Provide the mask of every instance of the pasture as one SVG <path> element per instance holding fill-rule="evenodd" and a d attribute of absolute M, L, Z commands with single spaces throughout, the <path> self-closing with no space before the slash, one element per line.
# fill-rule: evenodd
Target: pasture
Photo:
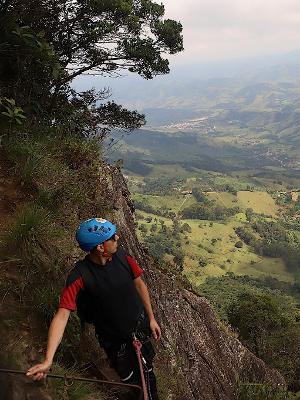
<path fill-rule="evenodd" d="M 183 234 L 182 241 L 182 248 L 184 255 L 184 273 L 191 283 L 196 286 L 202 283 L 209 276 L 219 276 L 228 272 L 232 272 L 238 275 L 247 275 L 258 278 L 265 276 L 273 277 L 286 282 L 294 282 L 293 276 L 288 272 L 282 259 L 260 256 L 254 253 L 250 247 L 244 244 L 242 248 L 238 248 L 234 245 L 240 240 L 236 234 L 234 228 L 244 225 L 245 215 L 241 212 L 225 223 L 219 222 L 202 220 L 182 219 L 181 223 L 188 223 L 191 228 L 191 232 Z M 147 230 L 147 235 L 150 234 L 150 228 L 153 223 L 160 224 L 160 220 L 164 221 L 166 226 L 171 227 L 173 222 L 169 219 L 157 215 L 138 211 L 145 218 L 152 217 L 152 221 L 147 223 L 145 219 L 138 221 L 138 225 L 143 224 Z M 147 239 L 137 229 L 139 239 L 147 245 Z"/>
<path fill-rule="evenodd" d="M 254 192 L 246 191 L 239 191 L 237 194 L 238 203 L 245 208 L 252 208 L 255 213 L 269 215 L 275 217 L 278 211 L 278 207 L 275 203 L 274 199 L 266 192 L 260 191 L 252 191 Z"/>

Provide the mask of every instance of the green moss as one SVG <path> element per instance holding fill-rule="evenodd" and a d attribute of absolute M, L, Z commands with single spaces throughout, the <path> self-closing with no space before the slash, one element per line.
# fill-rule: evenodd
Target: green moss
<path fill-rule="evenodd" d="M 250 383 L 244 383 L 239 385 L 238 390 L 238 400 L 297 400 L 297 396 L 287 391 L 287 387 L 280 385 L 256 384 Z"/>

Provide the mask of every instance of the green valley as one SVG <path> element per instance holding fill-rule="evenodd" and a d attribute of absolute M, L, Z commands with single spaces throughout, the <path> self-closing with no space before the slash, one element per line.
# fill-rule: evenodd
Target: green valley
<path fill-rule="evenodd" d="M 222 86 L 216 83 L 212 91 L 213 82 L 202 83 L 202 98 L 189 98 L 186 92 L 180 93 L 190 105 L 190 117 L 184 110 L 171 112 L 172 106 L 166 111 L 158 109 L 160 125 L 151 128 L 141 129 L 128 136 L 120 137 L 116 133 L 110 150 L 114 150 L 114 158 L 123 159 L 124 173 L 136 208 L 135 217 L 138 236 L 153 257 L 157 259 L 166 271 L 173 271 L 186 280 L 195 291 L 209 300 L 218 314 L 222 323 L 229 323 L 245 345 L 268 363 L 282 372 L 293 389 L 299 390 L 298 377 L 299 360 L 293 356 L 299 351 L 299 333 L 300 283 L 300 156 L 299 116 L 300 84 L 284 82 L 278 79 L 271 83 L 228 82 Z M 151 109 L 151 120 L 156 112 Z M 266 328 L 270 335 L 263 334 Z"/>
<path fill-rule="evenodd" d="M 139 129 L 132 134 L 120 137 L 116 132 L 109 148 L 113 159 L 123 159 L 126 178 L 135 203 L 137 224 L 139 235 L 154 256 L 158 252 L 171 266 L 175 260 L 190 282 L 197 288 L 209 277 L 228 274 L 247 275 L 257 278 L 271 278 L 290 283 L 299 282 L 300 273 L 300 225 L 299 221 L 300 205 L 298 198 L 300 187 L 300 137 L 298 133 L 300 94 L 300 75 L 292 76 L 289 71 L 278 67 L 271 72 L 269 80 L 266 73 L 259 73 L 233 79 L 197 81 L 189 96 L 183 85 L 178 88 L 177 100 L 184 99 L 181 105 L 170 105 L 166 94 L 162 108 L 152 105 L 149 122 L 154 121 L 155 109 L 159 116 L 152 128 Z M 162 237 L 173 238 L 172 245 L 163 244 Z M 145 94 L 143 98 L 145 104 L 150 105 Z M 259 227 L 265 224 L 264 230 Z"/>

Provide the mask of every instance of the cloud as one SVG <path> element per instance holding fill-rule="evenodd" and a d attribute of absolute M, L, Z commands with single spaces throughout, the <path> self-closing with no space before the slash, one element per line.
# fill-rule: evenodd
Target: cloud
<path fill-rule="evenodd" d="M 166 11 L 166 17 L 181 21 L 183 26 L 185 53 L 176 56 L 176 60 L 211 60 L 251 56 L 281 52 L 286 52 L 300 47 L 300 0 L 177 0 L 163 0 Z"/>

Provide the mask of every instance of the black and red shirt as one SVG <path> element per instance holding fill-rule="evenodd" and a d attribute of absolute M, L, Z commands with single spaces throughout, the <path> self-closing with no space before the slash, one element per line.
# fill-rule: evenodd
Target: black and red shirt
<path fill-rule="evenodd" d="M 129 332 L 134 330 L 138 318 L 143 308 L 142 301 L 134 285 L 134 280 L 143 274 L 143 270 L 130 255 L 125 255 L 123 251 L 120 249 L 113 255 L 112 260 L 107 262 L 105 266 L 99 265 L 90 260 L 89 256 L 86 256 L 84 260 L 80 261 L 82 267 L 87 268 L 93 280 L 93 287 L 88 289 L 91 293 L 96 313 L 96 319 L 95 326 L 97 333 L 103 336 L 120 336 L 125 335 Z M 66 283 L 61 296 L 59 307 L 68 309 L 72 311 L 76 310 L 76 300 L 81 290 L 87 290 L 83 275 L 80 271 L 77 264 L 67 277 Z"/>

